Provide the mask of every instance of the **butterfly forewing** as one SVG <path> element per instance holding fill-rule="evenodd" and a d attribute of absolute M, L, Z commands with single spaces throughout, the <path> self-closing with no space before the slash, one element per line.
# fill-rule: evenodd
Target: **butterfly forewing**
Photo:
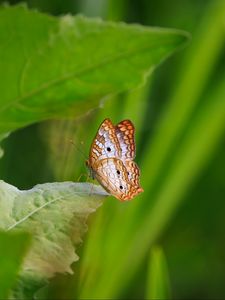
<path fill-rule="evenodd" d="M 121 159 L 125 160 L 128 159 L 134 159 L 135 157 L 135 148 L 134 133 L 135 131 L 134 126 L 130 120 L 124 120 L 117 124 L 115 129 L 116 131 L 117 138 L 118 138 L 121 149 Z"/>
<path fill-rule="evenodd" d="M 115 128 L 112 123 L 109 119 L 105 119 L 99 128 L 91 147 L 89 158 L 91 165 L 94 165 L 95 162 L 107 158 L 115 157 L 119 157 L 121 154 L 121 150 L 118 139 L 115 132 Z"/>

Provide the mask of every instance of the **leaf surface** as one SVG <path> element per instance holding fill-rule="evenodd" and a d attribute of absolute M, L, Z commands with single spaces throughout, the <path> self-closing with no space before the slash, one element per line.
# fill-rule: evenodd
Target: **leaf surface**
<path fill-rule="evenodd" d="M 147 27 L 139 25 L 129 25 L 122 23 L 105 22 L 99 19 L 89 19 L 80 15 L 74 17 L 69 15 L 58 18 L 50 16 L 34 11 L 29 11 L 25 6 L 0 7 L 0 87 L 1 91 L 0 106 L 0 133 L 8 132 L 32 123 L 50 118 L 69 117 L 75 117 L 82 114 L 95 107 L 107 96 L 136 87 L 142 83 L 147 75 L 164 59 L 187 41 L 187 34 L 182 31 Z"/>
<path fill-rule="evenodd" d="M 56 273 L 72 272 L 70 265 L 79 258 L 75 252 L 77 246 L 81 243 L 83 234 L 87 230 L 86 221 L 88 215 L 93 212 L 102 204 L 104 197 L 108 195 L 100 186 L 84 183 L 62 182 L 64 183 L 49 183 L 37 185 L 31 189 L 26 191 L 21 191 L 13 186 L 1 181 L 0 184 L 0 228 L 7 231 L 25 231 L 30 233 L 33 237 L 32 245 L 24 263 L 23 273 L 30 276 L 38 276 L 41 278 L 50 278 Z"/>

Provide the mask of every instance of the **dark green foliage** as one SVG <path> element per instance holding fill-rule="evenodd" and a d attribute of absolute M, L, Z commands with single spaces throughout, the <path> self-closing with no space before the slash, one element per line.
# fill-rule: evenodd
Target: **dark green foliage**
<path fill-rule="evenodd" d="M 30 244 L 30 237 L 28 234 L 22 233 L 17 234 L 7 233 L 0 231 L 0 267 L 1 265 L 0 272 L 0 299 L 5 299 L 10 296 L 12 288 L 16 285 L 17 279 L 17 274 L 21 267 L 23 260 L 23 258 L 27 251 Z"/>

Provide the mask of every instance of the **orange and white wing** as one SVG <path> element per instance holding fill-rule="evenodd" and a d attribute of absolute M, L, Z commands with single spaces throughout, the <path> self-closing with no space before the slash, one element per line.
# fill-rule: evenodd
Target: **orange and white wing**
<path fill-rule="evenodd" d="M 135 196 L 143 191 L 139 184 L 139 181 L 133 179 L 133 174 L 130 181 L 127 169 L 123 163 L 120 159 L 112 158 L 104 159 L 99 162 L 95 171 L 94 176 L 103 187 L 111 194 L 120 200 L 123 201 L 131 200 Z"/>
<path fill-rule="evenodd" d="M 110 119 L 105 119 L 100 126 L 91 146 L 89 157 L 89 163 L 92 167 L 93 166 L 95 162 L 106 158 L 119 157 L 121 156 L 121 150 L 117 136 L 115 131 L 115 127 L 112 123 Z"/>
<path fill-rule="evenodd" d="M 120 158 L 123 160 L 131 159 L 132 161 L 135 157 L 135 144 L 134 135 L 135 129 L 133 123 L 129 120 L 124 120 L 117 124 L 115 128 L 117 137 L 119 141 L 119 143 L 121 150 L 121 154 Z"/>
<path fill-rule="evenodd" d="M 140 170 L 136 163 L 134 161 L 128 160 L 129 161 L 124 161 L 127 172 L 129 181 L 131 182 L 133 186 L 140 187 L 140 181 L 139 183 L 140 174 Z"/>

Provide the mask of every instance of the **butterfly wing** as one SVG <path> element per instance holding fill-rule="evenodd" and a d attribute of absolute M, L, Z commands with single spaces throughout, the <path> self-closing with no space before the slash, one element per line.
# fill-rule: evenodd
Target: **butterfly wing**
<path fill-rule="evenodd" d="M 132 185 L 137 187 L 140 188 L 140 184 L 139 180 L 140 176 L 140 170 L 136 163 L 134 161 L 128 160 L 126 162 L 125 160 L 125 165 L 127 172 L 129 181 L 133 184 Z"/>
<path fill-rule="evenodd" d="M 115 129 L 117 137 L 119 141 L 119 143 L 121 150 L 121 159 L 124 160 L 131 159 L 132 161 L 135 157 L 135 144 L 134 135 L 135 129 L 133 123 L 129 120 L 124 120 L 122 121 L 116 125 Z"/>
<path fill-rule="evenodd" d="M 140 172 L 138 167 L 133 160 L 135 156 L 134 127 L 131 121 L 127 120 L 122 121 L 115 126 L 112 123 L 110 119 L 105 119 L 100 126 L 91 146 L 89 157 L 87 165 L 90 169 L 92 176 L 111 194 L 123 202 L 131 199 L 135 196 L 144 190 L 140 187 L 139 180 Z"/>
<path fill-rule="evenodd" d="M 131 199 L 135 196 L 143 191 L 138 182 L 133 180 L 133 176 L 130 181 L 129 179 L 127 169 L 126 167 L 120 159 L 112 158 L 107 158 L 109 159 L 104 159 L 100 161 L 95 172 L 94 176 L 105 189 L 111 194 L 117 198 L 122 201 L 126 201 Z M 132 183 L 135 182 L 135 184 Z"/>
<path fill-rule="evenodd" d="M 116 134 L 118 138 L 120 144 L 121 150 L 121 158 L 125 166 L 128 175 L 128 179 L 131 184 L 133 188 L 133 189 L 138 191 L 138 193 L 143 192 L 143 190 L 140 185 L 139 180 L 140 175 L 140 171 L 137 165 L 133 160 L 135 157 L 135 150 L 136 150 L 134 137 L 135 129 L 133 123 L 129 120 L 124 120 L 117 124 L 116 129 Z"/>
<path fill-rule="evenodd" d="M 93 167 L 96 162 L 106 158 L 119 157 L 121 156 L 121 150 L 118 139 L 116 134 L 115 127 L 112 123 L 110 119 L 105 119 L 100 126 L 95 137 L 91 146 L 89 157 L 89 165 Z"/>

